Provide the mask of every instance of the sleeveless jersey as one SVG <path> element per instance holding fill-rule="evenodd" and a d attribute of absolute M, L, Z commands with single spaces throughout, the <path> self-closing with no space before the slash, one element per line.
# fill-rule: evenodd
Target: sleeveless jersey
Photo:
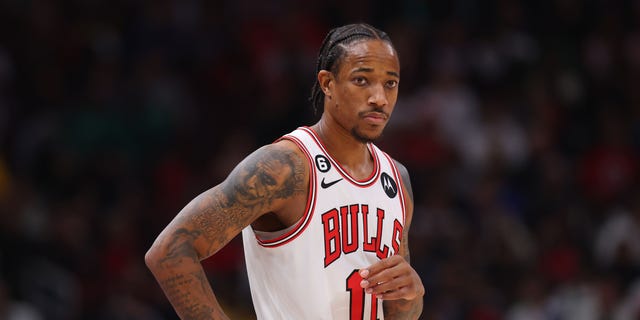
<path fill-rule="evenodd" d="M 310 168 L 310 182 L 307 203 L 303 216 L 297 223 L 275 238 L 269 239 L 262 237 L 249 226 L 242 231 L 246 263 L 253 302 L 258 319 L 272 320 L 277 319 L 326 319 L 357 320 L 384 319 L 382 301 L 367 293 L 359 286 L 362 279 L 357 271 L 397 253 L 400 248 L 405 220 L 405 205 L 401 178 L 393 160 L 372 143 L 367 145 L 373 159 L 374 168 L 370 177 L 360 181 L 351 177 L 327 151 L 313 130 L 307 127 L 302 127 L 282 137 L 294 142 L 306 155 Z"/>

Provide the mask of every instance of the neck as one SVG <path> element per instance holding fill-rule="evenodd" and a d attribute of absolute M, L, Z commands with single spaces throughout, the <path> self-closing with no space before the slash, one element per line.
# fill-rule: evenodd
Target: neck
<path fill-rule="evenodd" d="M 372 157 L 368 148 L 367 143 L 364 143 L 355 138 L 349 131 L 341 127 L 334 127 L 322 119 L 310 128 L 314 130 L 332 158 L 339 162 L 341 166 L 349 172 L 355 179 L 363 179 L 369 176 L 373 168 Z"/>

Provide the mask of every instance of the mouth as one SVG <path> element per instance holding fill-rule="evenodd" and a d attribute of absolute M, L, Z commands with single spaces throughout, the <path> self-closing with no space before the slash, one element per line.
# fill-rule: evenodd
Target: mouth
<path fill-rule="evenodd" d="M 373 124 L 382 124 L 386 122 L 389 116 L 384 113 L 380 112 L 367 112 L 361 115 L 364 120 Z"/>

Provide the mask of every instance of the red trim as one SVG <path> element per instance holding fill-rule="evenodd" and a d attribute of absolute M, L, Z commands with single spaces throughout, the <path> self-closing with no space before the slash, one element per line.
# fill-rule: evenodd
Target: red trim
<path fill-rule="evenodd" d="M 309 152 L 299 139 L 293 136 L 287 135 L 275 141 L 280 141 L 284 139 L 294 142 L 305 154 L 309 163 L 310 169 L 310 173 L 309 192 L 303 216 L 294 228 L 276 238 L 268 240 L 262 240 L 254 233 L 256 239 L 261 246 L 271 248 L 283 245 L 297 238 L 308 226 L 312 218 L 315 206 L 316 192 L 316 177 L 315 170 L 312 170 L 314 165 L 311 156 Z"/>
<path fill-rule="evenodd" d="M 402 221 L 403 227 L 405 226 L 406 218 L 406 211 L 404 193 L 404 182 L 401 176 L 400 175 L 396 165 L 392 158 L 387 154 L 386 153 L 381 151 L 385 156 L 388 160 L 391 166 L 395 178 L 398 183 L 398 193 L 400 200 L 402 210 L 403 222 Z"/>
<path fill-rule="evenodd" d="M 315 131 L 309 127 L 299 127 L 304 131 L 311 136 L 318 146 L 336 168 L 339 173 L 347 180 L 353 184 L 359 187 L 367 187 L 373 185 L 377 180 L 381 172 L 380 167 L 379 159 L 371 143 L 367 144 L 369 151 L 373 158 L 374 167 L 370 176 L 362 180 L 358 180 L 352 177 L 328 152 L 326 148 L 320 139 Z"/>

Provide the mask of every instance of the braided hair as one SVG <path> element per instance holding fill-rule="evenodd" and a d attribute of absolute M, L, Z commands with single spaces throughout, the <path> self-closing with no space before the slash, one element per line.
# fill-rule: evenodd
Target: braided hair
<path fill-rule="evenodd" d="M 335 28 L 329 31 L 321 45 L 317 60 L 315 73 L 316 75 L 322 70 L 334 72 L 339 68 L 341 61 L 346 51 L 344 47 L 358 40 L 368 39 L 375 40 L 382 40 L 387 42 L 393 46 L 390 38 L 386 33 L 367 24 L 363 23 L 351 24 Z M 310 100 L 315 114 L 324 107 L 324 93 L 317 78 L 311 90 Z"/>

